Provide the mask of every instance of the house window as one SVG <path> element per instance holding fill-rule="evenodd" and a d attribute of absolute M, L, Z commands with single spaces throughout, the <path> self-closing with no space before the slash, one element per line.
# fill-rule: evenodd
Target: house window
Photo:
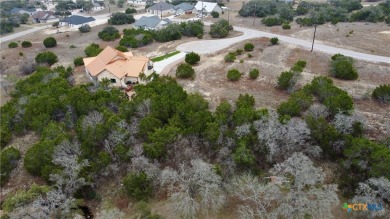
<path fill-rule="evenodd" d="M 116 83 L 116 79 L 111 78 L 110 81 L 112 83 Z"/>

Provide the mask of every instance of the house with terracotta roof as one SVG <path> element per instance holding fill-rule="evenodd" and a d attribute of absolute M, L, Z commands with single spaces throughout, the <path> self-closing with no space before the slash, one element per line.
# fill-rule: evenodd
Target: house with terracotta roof
<path fill-rule="evenodd" d="M 135 56 L 130 52 L 121 52 L 109 46 L 107 46 L 98 56 L 85 58 L 83 59 L 85 66 L 86 73 L 94 83 L 98 83 L 105 79 L 107 79 L 111 82 L 111 86 L 120 87 L 125 87 L 130 84 L 136 84 L 140 82 L 139 77 L 140 73 L 144 73 L 146 75 L 152 73 L 152 64 L 148 57 L 142 56 Z"/>

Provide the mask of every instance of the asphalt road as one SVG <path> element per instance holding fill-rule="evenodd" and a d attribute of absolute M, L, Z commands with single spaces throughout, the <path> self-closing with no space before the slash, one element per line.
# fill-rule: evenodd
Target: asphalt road
<path fill-rule="evenodd" d="M 239 27 L 234 27 L 235 31 L 239 31 L 245 33 L 242 35 L 237 37 L 224 39 L 212 40 L 194 41 L 181 44 L 176 49 L 183 52 L 195 52 L 201 54 L 210 54 L 226 48 L 238 42 L 253 38 L 262 37 L 269 37 L 267 38 L 277 37 L 280 42 L 296 45 L 302 47 L 306 49 L 311 49 L 312 42 L 286 36 L 245 28 Z M 356 59 L 368 61 L 373 62 L 379 62 L 390 63 L 390 57 L 373 55 L 364 53 L 356 52 L 351 50 L 334 47 L 316 43 L 314 45 L 314 51 L 318 51 L 333 55 L 339 53 Z"/>
<path fill-rule="evenodd" d="M 43 26 L 37 27 L 35 27 L 31 29 L 24 31 L 16 33 L 6 36 L 0 38 L 0 43 L 1 43 L 12 40 L 16 39 L 16 38 L 24 36 L 47 28 L 49 24 L 49 27 L 50 25 L 49 23 L 48 25 Z"/>

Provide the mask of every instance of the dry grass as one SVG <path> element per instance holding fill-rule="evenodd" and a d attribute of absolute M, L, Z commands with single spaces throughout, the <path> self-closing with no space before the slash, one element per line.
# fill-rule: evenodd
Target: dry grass
<path fill-rule="evenodd" d="M 213 55 L 207 56 L 202 56 L 200 63 L 195 66 L 196 76 L 194 80 L 179 80 L 179 82 L 188 92 L 198 92 L 210 102 L 211 108 L 215 108 L 222 100 L 227 100 L 232 103 L 236 100 L 239 94 L 246 93 L 254 96 L 256 100 L 256 107 L 261 108 L 276 108 L 280 103 L 288 98 L 288 94 L 276 88 L 276 84 L 277 78 L 281 72 L 289 69 L 293 64 L 299 60 L 307 60 L 307 65 L 298 84 L 302 86 L 311 81 L 315 76 L 322 75 L 329 75 L 329 67 L 330 55 L 303 50 L 296 47 L 283 44 L 276 46 L 269 46 L 269 42 L 267 38 L 248 40 L 255 45 L 255 50 L 250 53 L 254 56 L 248 59 L 246 51 L 243 55 L 238 56 L 236 62 L 232 63 L 225 63 L 223 57 L 229 52 L 243 47 L 246 42 L 241 42 L 230 48 Z M 381 84 L 390 84 L 390 78 L 388 74 L 390 71 L 390 64 L 377 64 L 361 61 L 356 61 L 355 66 L 359 73 L 359 79 L 355 81 L 348 81 L 333 79 L 336 85 L 346 91 L 354 98 L 356 111 L 366 116 L 369 122 L 369 131 L 370 137 L 378 137 L 382 134 L 390 134 L 390 131 L 385 128 L 390 121 L 390 106 L 382 106 L 376 103 L 370 98 L 370 94 L 375 87 Z M 226 75 L 227 71 L 232 68 L 236 68 L 244 74 L 238 82 L 231 82 L 227 80 Z M 251 68 L 258 68 L 260 71 L 260 76 L 255 80 L 249 79 L 248 73 Z M 176 68 L 172 68 L 168 75 L 174 76 Z M 245 61 L 242 63 L 238 62 L 241 58 Z"/>
<path fill-rule="evenodd" d="M 10 178 L 8 182 L 5 186 L 1 188 L 0 203 L 8 196 L 21 189 L 28 189 L 33 183 L 41 185 L 46 183 L 40 178 L 32 176 L 28 173 L 24 167 L 24 158 L 26 153 L 29 148 L 39 140 L 38 136 L 34 133 L 30 132 L 23 136 L 15 137 L 7 147 L 13 147 L 19 150 L 21 154 L 21 158 L 18 162 L 17 166 L 12 172 Z"/>

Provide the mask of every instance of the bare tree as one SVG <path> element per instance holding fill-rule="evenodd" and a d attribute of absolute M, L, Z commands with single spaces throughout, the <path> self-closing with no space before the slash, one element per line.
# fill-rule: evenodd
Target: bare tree
<path fill-rule="evenodd" d="M 363 203 L 378 204 L 382 204 L 382 210 L 378 211 L 363 211 L 358 213 L 368 217 L 379 217 L 387 215 L 387 211 L 385 203 L 390 201 L 390 181 L 383 177 L 379 178 L 371 178 L 367 180 L 367 181 L 363 183 L 359 183 L 359 185 L 352 200 L 353 203 Z"/>
<path fill-rule="evenodd" d="M 357 123 L 363 126 L 363 130 L 367 123 L 366 120 L 364 116 L 356 113 L 355 111 L 352 115 L 348 115 L 341 113 L 336 114 L 334 119 L 333 122 L 334 127 L 341 133 L 344 134 L 351 134 L 353 131 L 353 125 Z"/>
<path fill-rule="evenodd" d="M 232 187 L 231 191 L 235 191 L 232 193 L 241 200 L 244 204 L 240 205 L 238 211 L 240 218 L 267 218 L 272 209 L 273 204 L 281 199 L 282 194 L 279 188 L 274 184 L 263 184 L 259 183 L 258 179 L 249 174 L 245 174 L 234 178 L 231 185 Z"/>
<path fill-rule="evenodd" d="M 178 172 L 172 169 L 167 168 L 162 171 L 160 179 L 162 185 L 167 185 L 173 209 L 176 213 L 185 218 L 193 218 L 198 214 L 200 209 L 207 214 L 208 210 L 210 210 L 214 212 L 221 208 L 225 201 L 225 196 L 221 188 L 221 178 L 215 172 L 212 165 L 198 159 L 198 160 L 191 160 L 191 166 L 181 165 L 180 169 Z"/>
<path fill-rule="evenodd" d="M 329 112 L 327 107 L 321 104 L 314 104 L 310 106 L 309 109 L 306 110 L 305 114 L 306 116 L 310 116 L 316 119 L 321 118 L 319 117 L 327 118 L 329 116 Z"/>
<path fill-rule="evenodd" d="M 76 207 L 75 199 L 71 197 L 67 197 L 61 190 L 55 189 L 47 193 L 45 197 L 40 196 L 31 203 L 27 205 L 18 208 L 11 212 L 9 215 L 11 219 L 31 219 L 52 218 L 57 218 L 64 219 L 72 217 L 72 208 Z"/>
<path fill-rule="evenodd" d="M 143 118 L 150 114 L 151 112 L 151 100 L 149 99 L 145 99 L 144 101 L 139 104 L 136 111 L 137 115 L 141 118 Z"/>
<path fill-rule="evenodd" d="M 270 111 L 268 116 L 254 122 L 254 126 L 257 131 L 258 138 L 267 148 L 269 152 L 268 159 L 272 162 L 277 162 L 286 159 L 288 155 L 289 155 L 295 152 L 304 152 L 304 153 L 314 157 L 319 156 L 321 152 L 321 148 L 318 146 L 312 146 L 310 140 L 311 142 L 310 130 L 307 126 L 306 122 L 299 118 L 293 118 L 285 124 L 282 124 L 279 120 L 278 116 L 275 111 Z"/>
<path fill-rule="evenodd" d="M 116 208 L 112 208 L 108 209 L 105 209 L 98 213 L 96 218 L 99 219 L 123 219 L 125 218 L 125 214 L 123 212 Z"/>
<path fill-rule="evenodd" d="M 276 165 L 270 171 L 271 177 L 271 183 L 259 183 L 258 179 L 246 174 L 233 180 L 231 190 L 234 191 L 234 195 L 240 199 L 243 203 L 239 208 L 239 214 L 241 218 L 304 218 L 309 215 L 313 218 L 332 218 L 332 208 L 338 205 L 337 189 L 337 185 L 333 184 L 327 185 L 323 185 L 324 175 L 321 169 L 314 166 L 312 161 L 302 153 L 294 153 L 291 157 L 284 162 Z"/>
<path fill-rule="evenodd" d="M 235 132 L 235 133 L 238 138 L 241 138 L 249 134 L 250 134 L 251 131 L 250 130 L 251 125 L 249 124 L 243 124 L 245 125 L 238 126 L 236 127 Z"/>
<path fill-rule="evenodd" d="M 53 156 L 53 163 L 63 167 L 61 173 L 52 174 L 50 177 L 51 181 L 55 182 L 55 187 L 64 192 L 67 198 L 71 197 L 76 190 L 82 186 L 87 184 L 84 178 L 80 178 L 79 174 L 82 169 L 88 165 L 87 159 L 80 162 L 78 161 L 81 154 L 80 146 L 78 142 L 74 142 L 64 141 L 56 147 Z"/>
<path fill-rule="evenodd" d="M 37 66 L 36 62 L 32 60 L 26 60 L 25 62 L 21 63 L 20 62 L 19 69 L 20 73 L 24 75 L 28 75 L 32 73 L 36 70 Z"/>
<path fill-rule="evenodd" d="M 92 128 L 93 128 L 99 124 L 102 124 L 104 122 L 104 118 L 102 113 L 95 111 L 91 112 L 82 120 L 82 127 L 84 131 L 91 127 Z"/>

